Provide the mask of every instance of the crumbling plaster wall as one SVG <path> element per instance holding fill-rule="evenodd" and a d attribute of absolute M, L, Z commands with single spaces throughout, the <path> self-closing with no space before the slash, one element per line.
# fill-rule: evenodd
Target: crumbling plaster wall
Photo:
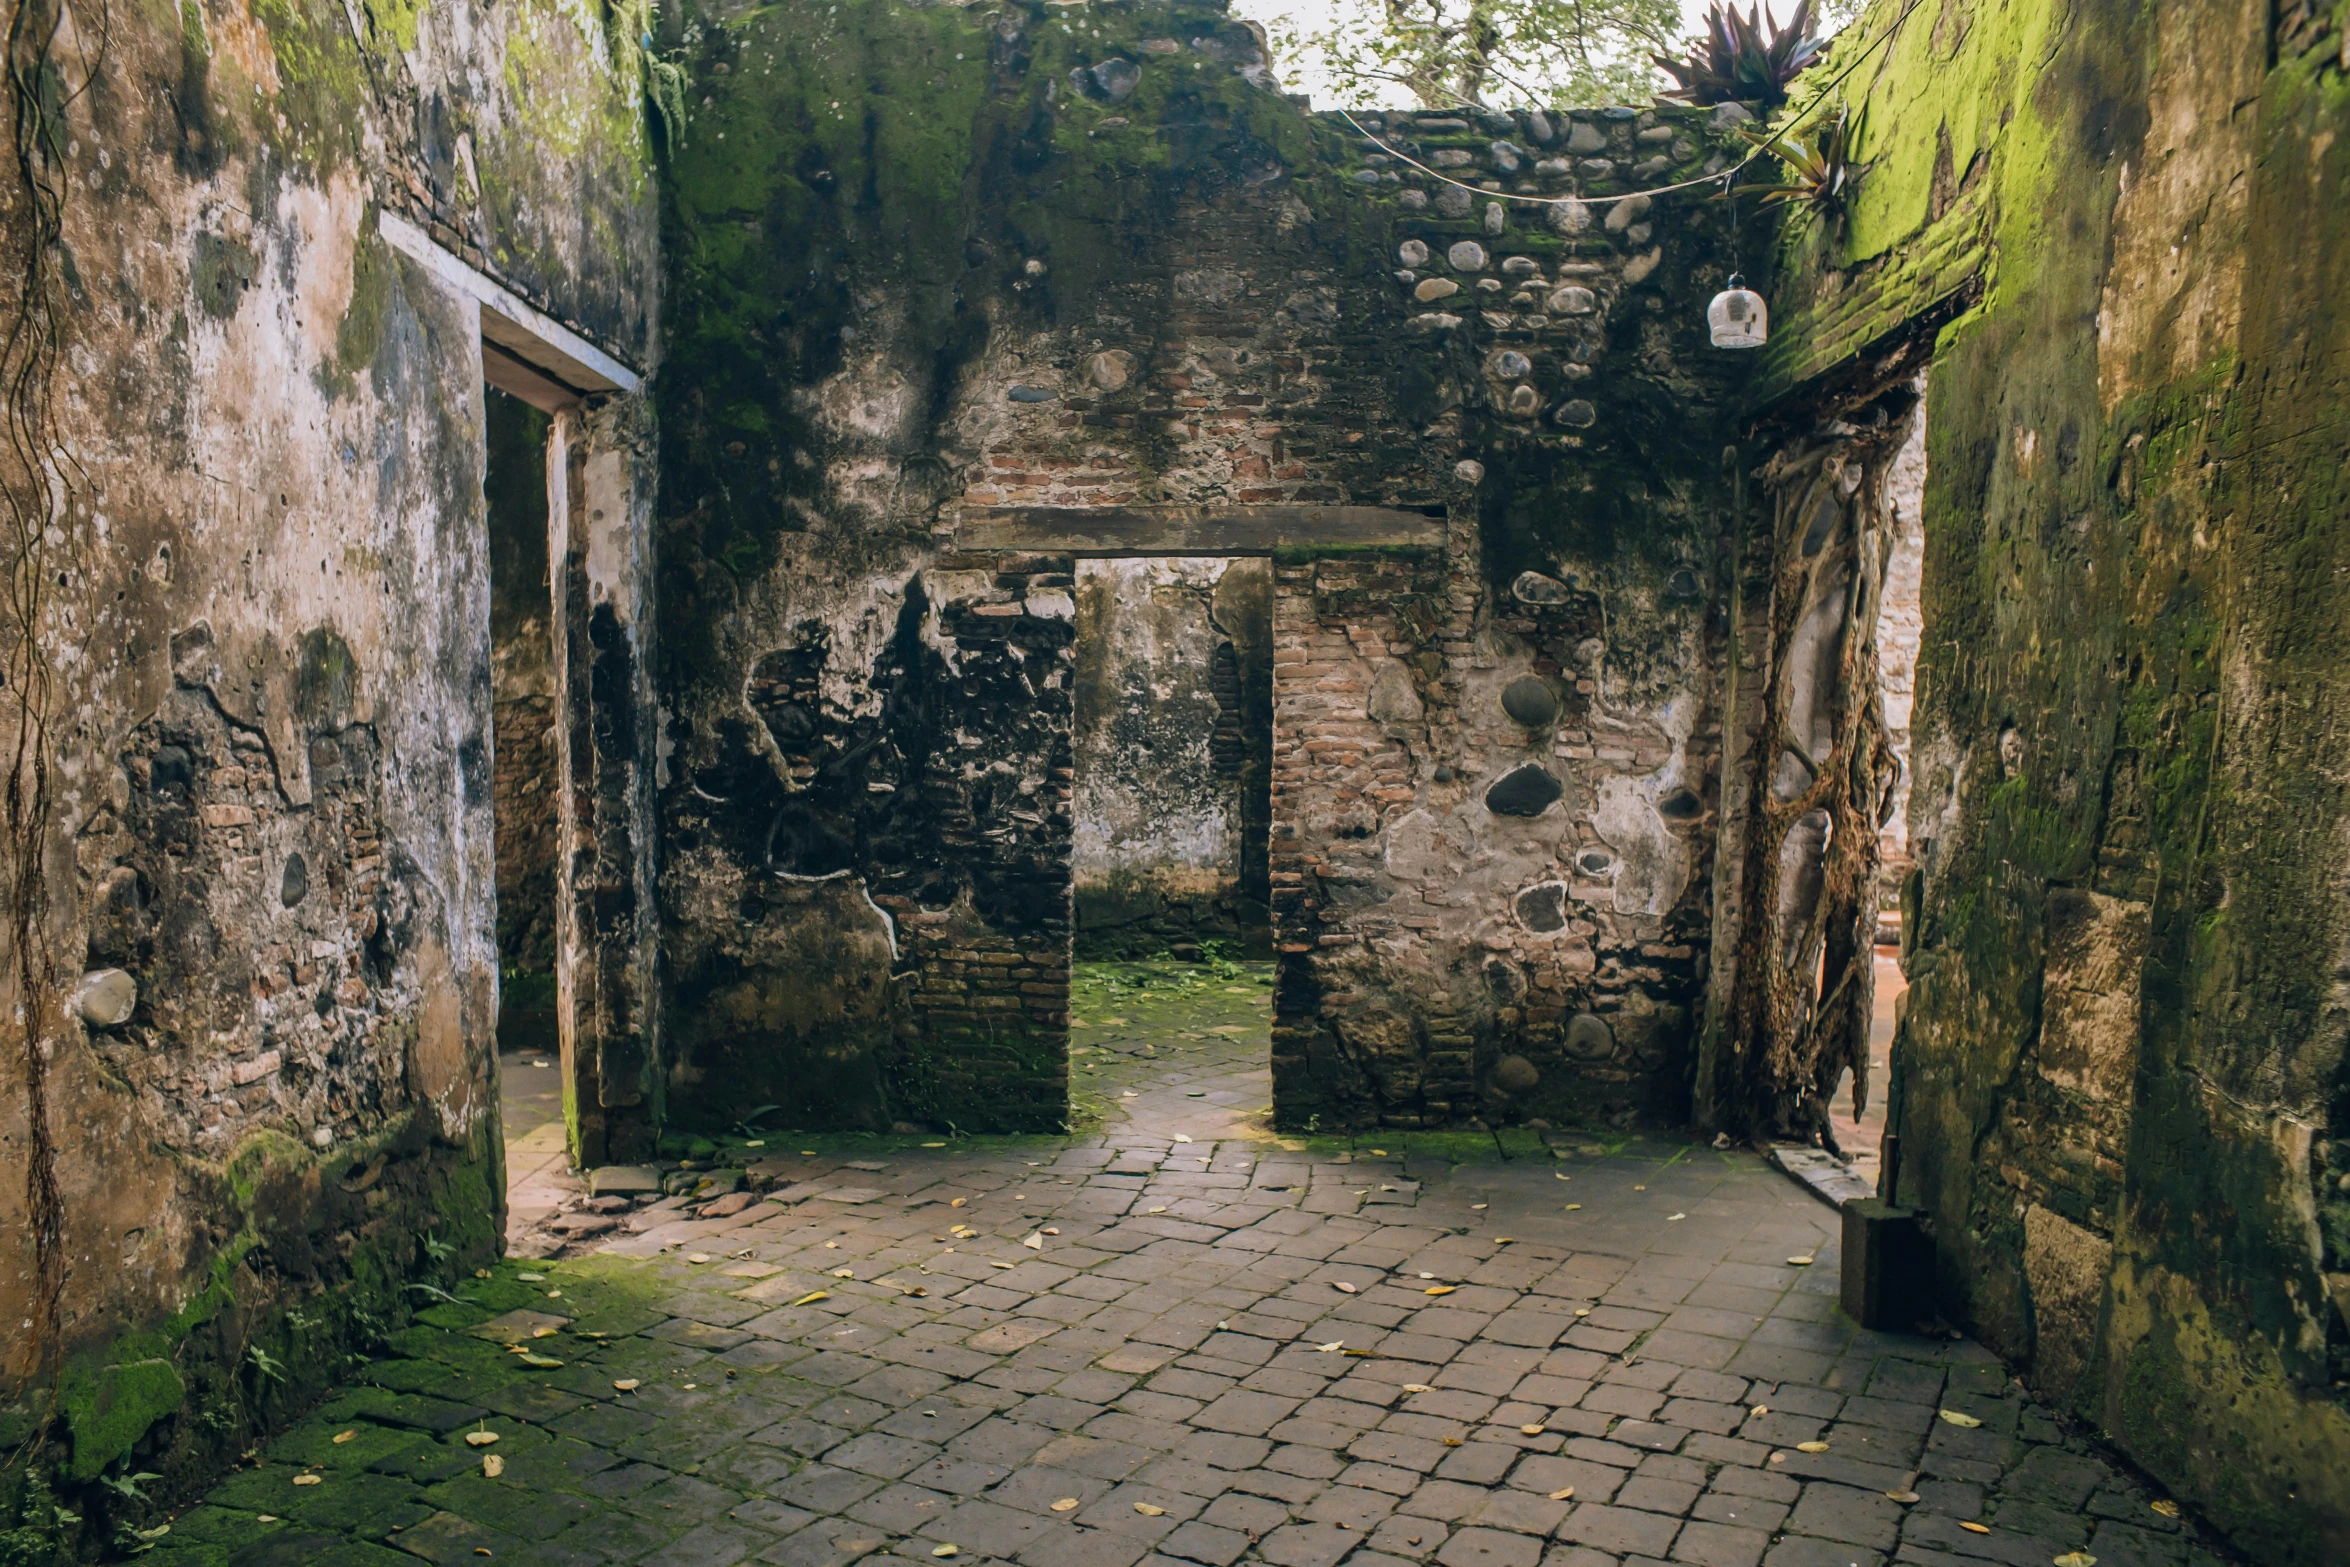
<path fill-rule="evenodd" d="M 63 105 L 65 364 L 54 387 L 68 475 L 44 570 L 56 573 L 41 637 L 57 675 L 46 935 L 76 1008 L 43 1054 L 62 1236 L 57 1276 L 36 1267 L 24 1057 L 11 1048 L 0 1076 L 0 1443 L 50 1435 L 10 1486 L 46 1469 L 71 1479 L 87 1549 L 138 1513 L 127 1492 L 89 1485 L 110 1466 L 159 1472 L 144 1488 L 157 1504 L 191 1490 L 329 1382 L 416 1303 L 402 1286 L 493 1255 L 503 1201 L 491 1044 L 496 1002 L 482 368 L 473 306 L 378 236 L 379 216 L 398 212 L 556 317 L 641 364 L 649 346 L 654 233 L 634 49 L 536 0 L 385 11 L 219 1 L 167 10 L 115 8 L 103 40 L 70 8 L 58 57 L 79 93 Z M 56 1331 L 20 1331 L 55 1287 Z"/>
<path fill-rule="evenodd" d="M 2350 217 L 2336 196 L 2350 176 L 2343 7 L 2214 0 L 2178 6 L 1976 4 L 1921 11 L 1871 72 L 1863 175 L 1847 221 L 1796 235 L 1779 282 L 1780 336 L 1762 370 L 1763 400 L 1784 411 L 1939 331 L 1926 410 L 1925 548 L 1909 830 L 1917 868 L 1904 897 L 1908 999 L 1893 1066 L 1900 1198 L 1931 1218 L 1946 1307 L 2267 1562 L 2333 1562 L 2350 1550 L 2350 1106 L 2339 980 L 2349 917 L 2339 872 L 2350 805 L 2342 784 L 2344 403 L 2350 396 Z M 1889 28 L 1901 8 L 1882 4 L 1837 46 L 1840 55 Z"/>
<path fill-rule="evenodd" d="M 1080 956 L 1143 956 L 1210 940 L 1239 953 L 1270 942 L 1264 855 L 1271 734 L 1271 566 L 1264 557 L 1082 560 L 1078 565 L 1073 717 L 1074 819 L 1071 863 Z"/>
<path fill-rule="evenodd" d="M 1739 365 L 1703 346 L 1702 300 L 1730 268 L 1726 213 L 1702 202 L 1525 208 L 1432 181 L 1270 91 L 1254 36 L 1212 7 L 927 9 L 874 5 L 690 17 L 701 106 L 668 203 L 672 375 L 663 407 L 669 1104 L 710 1122 L 766 1095 L 806 1123 L 1048 1122 L 1065 1104 L 1071 557 L 1000 559 L 956 549 L 960 508 L 1344 502 L 1440 510 L 1450 544 L 1419 559 L 1319 545 L 1277 554 L 1273 899 L 1283 975 L 1275 1036 L 1276 1115 L 1295 1126 L 1684 1114 L 1711 802 L 1724 411 Z M 1419 156 L 1501 193 L 1596 195 L 1725 163 L 1729 138 L 1698 113 L 1399 118 L 1377 121 Z M 964 640 L 974 616 L 1010 633 L 999 647 Z M 846 941 L 860 954 L 815 971 L 804 958 Z"/>

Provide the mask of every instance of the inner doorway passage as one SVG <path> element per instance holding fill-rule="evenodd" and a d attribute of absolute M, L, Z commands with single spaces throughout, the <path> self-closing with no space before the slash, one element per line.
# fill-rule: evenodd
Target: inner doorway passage
<path fill-rule="evenodd" d="M 1071 855 L 1077 960 L 1270 957 L 1268 844 L 1272 745 L 1271 562 L 1261 557 L 1089 559 L 1078 561 L 1072 751 L 1076 771 Z"/>
<path fill-rule="evenodd" d="M 1071 1032 L 1072 1115 L 1079 1125 L 1139 1117 L 1205 1141 L 1262 1129 L 1269 1106 L 1272 978 L 1268 856 L 1272 756 L 1271 563 L 1266 557 L 1086 558 L 1077 563 L 1072 754 L 1075 766 L 1071 860 L 1074 912 Z"/>
<path fill-rule="evenodd" d="M 560 1041 L 556 990 L 558 791 L 547 458 L 552 416 L 494 387 L 485 388 L 487 458 L 484 481 L 491 594 L 490 618 L 498 957 L 500 973 L 498 1036 L 503 1127 L 507 1144 L 510 1225 L 518 1231 L 555 1210 L 565 1150 L 558 1061 Z"/>

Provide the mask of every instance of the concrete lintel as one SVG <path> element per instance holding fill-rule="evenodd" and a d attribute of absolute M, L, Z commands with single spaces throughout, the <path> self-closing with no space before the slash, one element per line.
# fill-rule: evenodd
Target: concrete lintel
<path fill-rule="evenodd" d="M 573 393 L 639 392 L 643 381 L 637 373 L 587 339 L 524 302 L 503 286 L 433 241 L 426 233 L 393 211 L 380 213 L 379 229 L 387 244 L 423 265 L 455 291 L 478 302 L 485 345 L 493 345 Z"/>
<path fill-rule="evenodd" d="M 963 551 L 1032 550 L 1098 557 L 1267 554 L 1281 549 L 1318 546 L 1373 547 L 1439 547 L 1446 541 L 1446 523 L 1440 515 L 1375 506 L 1281 504 L 1277 505 L 965 508 L 956 516 L 955 547 Z"/>

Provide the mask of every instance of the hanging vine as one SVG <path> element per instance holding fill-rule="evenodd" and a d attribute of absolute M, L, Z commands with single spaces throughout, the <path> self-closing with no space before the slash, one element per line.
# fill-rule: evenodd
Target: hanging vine
<path fill-rule="evenodd" d="M 56 381 L 66 345 L 66 304 L 61 245 L 68 190 L 66 110 L 94 78 L 106 44 L 104 7 L 76 16 L 59 0 L 7 0 L 8 161 L 0 202 L 0 238 L 6 257 L 0 304 L 0 594 L 0 743 L 6 753 L 0 796 L 5 863 L 7 974 L 15 989 L 11 1046 L 23 1078 L 28 1135 L 24 1198 L 34 1272 L 31 1337 L 40 1370 L 53 1366 L 60 1347 L 64 1217 L 48 1098 L 48 1049 L 63 1030 L 63 977 L 44 931 L 48 915 L 44 866 L 54 804 L 51 747 L 58 716 L 55 589 L 79 579 L 71 510 L 81 473 L 59 437 Z"/>
<path fill-rule="evenodd" d="M 1898 769 L 1883 711 L 1876 631 L 1891 535 L 1885 476 L 1908 418 L 1880 407 L 1874 428 L 1834 427 L 1838 433 L 1780 451 L 1760 472 L 1772 516 L 1768 649 L 1751 765 L 1730 1018 L 1736 1074 L 1732 1114 L 1749 1136 L 1835 1145 L 1827 1105 L 1845 1069 L 1853 1071 L 1855 1116 L 1867 1104 L 1875 922 L 1879 905 L 1880 827 L 1890 818 Z"/>

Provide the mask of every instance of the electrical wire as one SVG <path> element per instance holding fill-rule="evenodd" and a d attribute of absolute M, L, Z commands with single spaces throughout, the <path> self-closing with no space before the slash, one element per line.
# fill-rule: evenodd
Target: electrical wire
<path fill-rule="evenodd" d="M 1730 179 L 1765 155 L 1767 147 L 1758 145 L 1737 162 L 1726 169 L 1660 187 L 1611 195 L 1580 195 L 1542 196 L 1494 190 L 1457 180 L 1411 158 L 1365 128 L 1348 109 L 1339 111 L 1364 139 L 1388 155 L 1438 181 L 1490 199 L 1513 201 L 1531 205 L 1554 206 L 1578 203 L 1588 207 L 1662 195 L 1719 183 L 1727 194 Z M 1890 27 L 1865 47 L 1827 81 L 1812 102 L 1823 101 L 1871 55 L 1889 43 L 1925 0 L 1910 0 Z"/>

